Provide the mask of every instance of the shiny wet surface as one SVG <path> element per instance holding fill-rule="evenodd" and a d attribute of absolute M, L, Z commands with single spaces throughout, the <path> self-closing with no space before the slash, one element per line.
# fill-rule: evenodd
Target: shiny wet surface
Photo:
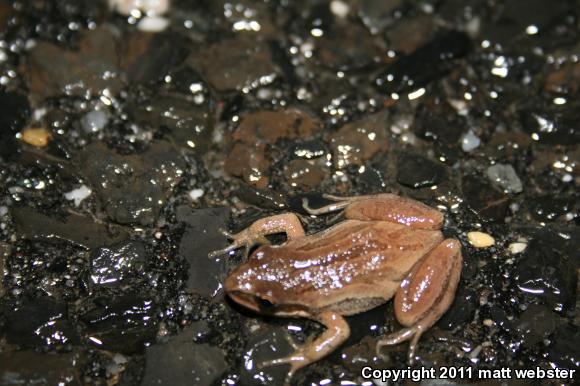
<path fill-rule="evenodd" d="M 227 244 L 219 229 L 240 230 L 258 218 L 286 211 L 300 212 L 307 232 L 319 231 L 334 223 L 332 216 L 308 217 L 300 205 L 305 196 L 314 208 L 326 204 L 320 194 L 355 195 L 391 191 L 426 203 L 445 212 L 444 235 L 460 239 L 465 263 L 454 305 L 419 342 L 420 366 L 468 366 L 474 369 L 580 367 L 578 300 L 578 205 L 580 38 L 578 4 L 574 1 L 519 0 L 506 2 L 377 0 L 272 2 L 266 1 L 175 1 L 160 15 L 109 10 L 106 1 L 0 1 L 0 379 L 5 384 L 47 383 L 141 385 L 150 383 L 216 385 L 278 385 L 285 376 L 285 367 L 257 369 L 256 364 L 291 352 L 286 336 L 300 342 L 321 332 L 319 324 L 303 320 L 262 318 L 233 305 L 223 297 L 222 280 L 240 261 L 240 255 L 209 261 L 206 254 Z M 380 368 L 405 368 L 406 344 L 384 349 L 389 361 L 377 360 L 373 350 L 379 337 L 398 328 L 389 304 L 349 318 L 352 334 L 346 343 L 328 358 L 299 371 L 294 384 L 361 384 L 360 368 L 370 363 Z M 492 246 L 475 248 L 466 235 L 475 230 L 493 236 Z"/>

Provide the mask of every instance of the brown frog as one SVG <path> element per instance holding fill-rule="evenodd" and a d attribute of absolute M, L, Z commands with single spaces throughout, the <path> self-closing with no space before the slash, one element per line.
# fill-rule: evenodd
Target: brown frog
<path fill-rule="evenodd" d="M 234 241 L 228 248 L 211 254 L 215 255 L 262 243 L 245 262 L 231 272 L 224 282 L 225 293 L 234 301 L 261 314 L 289 317 L 302 317 L 314 320 L 324 325 L 327 329 L 313 341 L 299 348 L 287 357 L 265 362 L 262 366 L 290 364 L 287 383 L 295 371 L 322 358 L 337 348 L 350 334 L 349 326 L 343 317 L 363 312 L 385 303 L 394 296 L 395 317 L 405 328 L 381 339 L 377 345 L 377 354 L 381 347 L 411 340 L 408 355 L 409 364 L 413 362 L 417 343 L 422 333 L 436 322 L 451 305 L 460 277 L 462 262 L 460 243 L 454 239 L 444 239 L 440 229 L 444 216 L 438 211 L 414 200 L 391 194 L 381 194 L 372 196 L 344 197 L 325 196 L 337 203 L 313 210 L 304 202 L 304 209 L 313 216 L 343 209 L 345 220 L 319 233 L 306 235 L 297 216 L 292 213 L 276 215 L 258 220 L 241 232 L 228 236 Z M 264 235 L 286 232 L 287 241 L 280 245 L 270 245 Z"/>

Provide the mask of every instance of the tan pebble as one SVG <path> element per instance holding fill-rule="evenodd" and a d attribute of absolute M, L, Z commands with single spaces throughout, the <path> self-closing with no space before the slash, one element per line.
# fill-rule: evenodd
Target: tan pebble
<path fill-rule="evenodd" d="M 21 135 L 21 139 L 26 143 L 36 147 L 46 147 L 48 144 L 51 137 L 51 132 L 44 128 L 27 128 L 22 131 Z"/>
<path fill-rule="evenodd" d="M 484 248 L 489 247 L 495 244 L 495 239 L 489 234 L 477 231 L 468 232 L 467 236 L 469 241 L 474 247 L 479 248 Z"/>
<path fill-rule="evenodd" d="M 509 249 L 511 254 L 517 254 L 522 252 L 526 249 L 527 245 L 527 243 L 523 242 L 514 242 L 509 245 L 508 248 Z"/>

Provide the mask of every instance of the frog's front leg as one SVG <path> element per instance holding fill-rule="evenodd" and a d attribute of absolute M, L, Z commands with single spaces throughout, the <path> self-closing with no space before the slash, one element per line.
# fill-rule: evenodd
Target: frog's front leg
<path fill-rule="evenodd" d="M 264 367 L 283 364 L 290 364 L 290 369 L 286 378 L 286 384 L 289 384 L 291 378 L 297 370 L 319 360 L 332 352 L 346 340 L 350 334 L 350 329 L 348 324 L 344 318 L 338 313 L 331 311 L 326 311 L 310 317 L 312 319 L 324 325 L 326 329 L 322 334 L 313 341 L 305 344 L 297 349 L 294 353 L 286 357 L 264 362 L 259 366 Z"/>
<path fill-rule="evenodd" d="M 227 248 L 211 252 L 209 255 L 210 258 L 227 253 L 236 249 L 243 247 L 247 250 L 251 247 L 257 244 L 268 244 L 268 240 L 264 237 L 269 234 L 286 233 L 288 240 L 303 236 L 305 233 L 298 217 L 293 213 L 286 213 L 267 217 L 257 220 L 248 227 L 235 234 L 224 233 L 227 237 L 233 241 Z"/>
<path fill-rule="evenodd" d="M 392 194 L 385 193 L 385 194 L 349 197 L 340 197 L 328 195 L 324 195 L 324 197 L 336 202 L 318 209 L 309 208 L 307 199 L 303 201 L 303 207 L 309 214 L 318 215 L 344 209 L 344 216 L 348 219 L 367 221 L 385 221 L 397 223 L 417 229 L 428 229 L 435 230 L 441 227 L 443 220 L 443 215 L 437 210 L 417 201 Z"/>
<path fill-rule="evenodd" d="M 377 354 L 381 356 L 380 351 L 381 347 L 400 343 L 407 340 L 411 340 L 408 353 L 408 363 L 413 364 L 417 344 L 421 334 L 434 324 L 447 310 L 453 302 L 454 296 L 460 277 L 462 265 L 462 256 L 459 242 L 454 239 L 447 239 L 434 248 L 423 260 L 418 263 L 403 281 L 394 298 L 395 315 L 398 321 L 407 328 L 387 336 L 380 340 L 377 345 Z"/>

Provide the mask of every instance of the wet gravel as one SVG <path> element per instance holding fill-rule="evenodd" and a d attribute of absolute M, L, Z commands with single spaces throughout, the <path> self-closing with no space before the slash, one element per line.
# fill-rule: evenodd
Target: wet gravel
<path fill-rule="evenodd" d="M 167 12 L 142 20 L 148 12 L 111 11 L 106 1 L 72 0 L 0 1 L 0 385 L 44 384 L 97 385 L 278 385 L 285 377 L 285 367 L 257 368 L 256 363 L 291 352 L 290 340 L 301 344 L 322 331 L 322 327 L 308 320 L 267 318 L 248 312 L 225 297 L 221 286 L 228 271 L 241 262 L 241 254 L 209 260 L 207 254 L 228 244 L 220 229 L 236 232 L 262 216 L 289 211 L 299 212 L 308 233 L 327 227 L 333 218 L 307 216 L 300 204 L 305 196 L 314 207 L 324 204 L 321 194 L 353 195 L 392 191 L 424 202 L 445 212 L 444 234 L 461 240 L 464 259 L 461 281 L 452 308 L 420 339 L 418 366 L 465 366 L 477 369 L 526 368 L 580 369 L 580 258 L 579 201 L 580 167 L 580 3 L 573 1 L 334 0 L 330 1 L 172 1 Z M 362 384 L 361 367 L 405 368 L 407 344 L 385 348 L 386 360 L 376 358 L 374 347 L 380 336 L 399 328 L 389 304 L 348 319 L 353 335 L 334 354 L 296 373 L 293 385 Z M 466 236 L 474 230 L 493 236 L 494 245 L 477 249 Z M 466 384 L 457 378 L 445 384 Z"/>

